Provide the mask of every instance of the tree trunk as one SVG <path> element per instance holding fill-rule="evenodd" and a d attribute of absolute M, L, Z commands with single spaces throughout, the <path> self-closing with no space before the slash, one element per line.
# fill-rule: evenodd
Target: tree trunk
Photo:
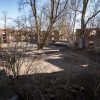
<path fill-rule="evenodd" d="M 42 48 L 44 47 L 48 37 L 49 33 L 50 32 L 46 32 L 46 33 L 43 39 L 39 45 L 38 43 L 38 50 L 40 49 L 44 49 Z"/>

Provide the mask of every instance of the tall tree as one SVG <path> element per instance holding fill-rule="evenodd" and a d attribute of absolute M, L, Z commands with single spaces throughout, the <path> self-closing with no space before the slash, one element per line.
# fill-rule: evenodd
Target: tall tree
<path fill-rule="evenodd" d="M 88 5 L 90 2 L 90 0 L 82 0 L 82 7 L 81 20 L 81 29 L 82 43 L 82 48 L 86 47 L 85 46 L 85 42 L 84 44 L 85 40 L 84 35 L 85 35 L 85 31 L 86 27 L 90 20 L 94 18 L 94 17 L 100 13 L 100 7 L 99 10 L 92 14 L 94 15 L 90 16 L 86 21 L 86 16 Z M 98 3 L 100 2 L 100 1 L 98 0 L 97 4 Z"/>
<path fill-rule="evenodd" d="M 40 14 L 37 13 L 41 11 L 38 10 L 37 1 L 35 0 L 21 0 L 22 2 L 22 4 L 29 4 L 29 5 L 31 8 L 35 21 L 35 26 L 36 32 L 38 35 L 38 42 L 39 46 L 38 44 L 38 49 L 42 49 L 44 46 L 50 33 L 51 33 L 53 26 L 59 19 L 60 21 L 60 17 L 61 18 L 67 14 L 69 12 L 67 12 L 63 14 L 64 11 L 67 6 L 69 0 L 52 0 L 48 1 L 49 6 L 48 4 L 49 8 L 50 6 L 50 11 L 48 19 L 48 25 L 46 26 L 46 30 L 44 31 L 46 31 L 43 37 L 43 40 L 41 41 L 40 42 L 41 38 L 40 40 L 41 36 L 40 38 L 41 34 L 41 30 L 42 31 L 40 27 L 41 25 L 40 26 L 41 21 L 39 19 Z M 46 22 L 47 21 L 42 22 L 45 24 Z M 40 2 L 39 0 L 38 3 Z"/>

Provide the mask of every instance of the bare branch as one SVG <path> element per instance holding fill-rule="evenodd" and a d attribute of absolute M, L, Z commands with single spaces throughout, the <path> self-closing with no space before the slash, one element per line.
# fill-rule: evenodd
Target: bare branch
<path fill-rule="evenodd" d="M 87 25 L 90 20 L 100 13 L 100 11 L 99 9 L 96 13 L 89 18 L 88 19 L 85 24 L 85 27 Z"/>
<path fill-rule="evenodd" d="M 55 17 L 55 19 L 59 17 L 65 9 L 68 3 L 68 0 L 66 0 L 65 4 L 63 8 Z"/>

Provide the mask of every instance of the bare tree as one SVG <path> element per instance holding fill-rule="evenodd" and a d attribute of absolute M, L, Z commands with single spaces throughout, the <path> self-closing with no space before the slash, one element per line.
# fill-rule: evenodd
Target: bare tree
<path fill-rule="evenodd" d="M 40 36 L 42 35 L 40 35 L 42 30 L 41 30 L 40 26 L 42 25 L 40 25 L 41 21 L 38 19 L 40 18 L 38 14 L 38 12 L 39 12 L 37 8 L 38 8 L 37 4 L 35 3 L 38 1 L 34 0 L 23 0 L 23 1 L 19 3 L 24 4 L 29 4 L 33 13 L 33 14 L 35 21 L 35 26 L 36 32 L 38 35 L 38 42 L 39 46 L 38 44 L 38 49 L 42 49 L 44 46 L 48 37 L 52 30 L 54 24 L 61 18 L 67 14 L 69 13 L 67 12 L 63 14 L 64 11 L 67 6 L 68 2 L 68 0 L 62 0 L 64 1 L 58 0 L 52 0 L 49 2 L 48 0 L 49 8 L 50 6 L 50 11 L 48 19 L 48 26 L 46 26 L 46 32 L 43 37 L 44 37 L 42 41 L 39 40 L 41 40 Z M 45 22 L 46 21 L 42 22 L 45 23 Z"/>
<path fill-rule="evenodd" d="M 5 36 L 6 38 L 4 39 L 5 41 L 3 42 L 7 42 L 7 35 L 9 36 L 9 34 L 7 34 L 7 28 L 8 26 L 7 27 L 8 20 L 12 19 L 10 17 L 9 19 L 7 12 L 5 11 L 3 11 L 2 16 L 2 18 L 4 25 L 3 27 Z"/>
<path fill-rule="evenodd" d="M 97 9 L 99 10 L 94 13 L 93 14 L 92 16 L 88 17 L 87 21 L 86 18 L 86 14 L 88 6 L 88 4 L 91 2 L 88 0 L 83 0 L 82 2 L 83 4 L 82 5 L 83 7 L 82 8 L 81 21 L 81 28 L 82 42 L 82 48 L 86 47 L 85 46 L 85 42 L 84 44 L 85 41 L 84 36 L 86 27 L 90 20 L 92 19 L 100 13 L 100 9 Z M 100 1 L 98 0 L 97 4 L 100 3 Z"/>

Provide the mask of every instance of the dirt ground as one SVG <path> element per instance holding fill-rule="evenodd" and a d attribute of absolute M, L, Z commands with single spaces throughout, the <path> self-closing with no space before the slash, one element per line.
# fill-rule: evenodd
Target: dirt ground
<path fill-rule="evenodd" d="M 100 73 L 100 56 L 96 54 L 86 51 L 87 50 L 81 51 L 74 50 L 71 48 L 66 47 L 62 47 L 48 46 L 50 47 L 43 49 L 45 50 L 39 51 L 34 51 L 37 57 L 37 59 L 40 59 L 35 63 L 34 63 L 37 69 L 37 72 L 42 73 L 49 73 L 63 71 L 67 74 L 69 75 L 67 76 L 71 76 L 71 74 L 74 76 L 80 73 L 91 73 L 95 74 L 95 73 L 99 75 Z"/>
<path fill-rule="evenodd" d="M 24 62 L 22 65 L 21 73 L 20 74 L 22 78 L 22 80 L 25 78 L 23 78 L 26 74 L 25 75 L 26 68 L 27 68 L 31 66 L 31 68 L 27 76 L 28 77 L 33 74 L 39 74 L 39 80 L 37 77 L 34 84 L 38 84 L 35 86 L 38 87 L 43 93 L 47 90 L 51 93 L 53 93 L 54 96 L 56 93 L 60 93 L 63 98 L 65 94 L 62 94 L 65 90 L 66 92 L 66 86 L 68 87 L 67 90 L 68 93 L 67 94 L 72 96 L 77 94 L 76 98 L 74 96 L 73 98 L 75 99 L 67 99 L 69 100 L 80 100 L 80 99 L 77 99 L 78 97 L 81 98 L 81 95 L 78 93 L 81 93 L 80 89 L 81 90 L 85 90 L 86 93 L 83 93 L 82 96 L 86 99 L 82 99 L 81 100 L 90 100 L 90 96 L 91 100 L 95 100 L 96 99 L 92 99 L 92 97 L 94 94 L 94 90 L 97 90 L 97 86 L 95 85 L 97 82 L 96 77 L 100 77 L 100 56 L 92 52 L 92 53 L 86 50 L 75 50 L 72 48 L 64 47 L 48 46 L 50 47 L 45 47 L 44 50 L 36 51 L 38 50 L 31 50 L 26 52 L 27 58 L 28 59 L 23 60 Z M 26 80 L 22 81 L 23 87 L 26 83 Z M 57 99 L 58 97 L 55 99 L 52 100 L 66 100 L 66 99 Z M 35 61 L 31 59 L 32 57 L 36 57 L 36 59 Z M 0 93 L 1 91 L 0 97 L 2 94 L 1 90 L 6 90 L 0 88 Z M 6 88 L 9 92 L 8 86 L 7 88 Z M 6 95 L 6 92 L 3 94 Z M 85 97 L 84 95 L 86 95 L 86 98 Z M 73 86 L 74 88 L 74 89 L 72 88 Z M 52 89 L 50 90 L 48 90 L 48 89 Z M 78 90 L 76 90 L 77 88 Z M 63 92 L 61 92 L 62 90 Z M 70 90 L 70 94 L 69 92 Z M 51 100 L 53 99 L 49 99 Z M 99 100 L 98 98 L 97 100 Z M 29 82 L 30 84 L 30 81 Z M 93 92 L 90 92 L 91 91 Z"/>

